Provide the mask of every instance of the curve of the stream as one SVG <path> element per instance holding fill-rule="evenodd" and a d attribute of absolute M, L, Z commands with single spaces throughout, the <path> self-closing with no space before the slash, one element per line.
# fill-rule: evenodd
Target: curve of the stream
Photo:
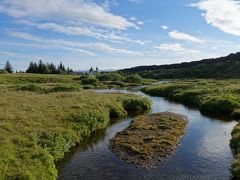
<path fill-rule="evenodd" d="M 160 97 L 152 97 L 138 91 L 126 90 L 99 90 L 98 93 L 112 93 L 117 92 L 131 94 L 131 93 L 136 94 L 150 98 L 153 103 L 152 113 L 168 111 L 181 114 L 182 114 L 188 117 L 189 122 L 185 136 L 181 140 L 180 145 L 177 149 L 174 155 L 164 162 L 159 162 L 157 168 L 148 170 L 143 168 L 137 168 L 133 165 L 125 163 L 118 159 L 109 149 L 109 140 L 114 137 L 116 133 L 128 127 L 132 119 L 133 118 L 126 118 L 111 125 L 104 131 L 97 132 L 83 142 L 69 155 L 65 159 L 58 167 L 59 171 L 58 180 L 77 180 L 81 179 L 92 180 L 96 179 L 103 180 L 113 180 L 117 179 L 121 180 L 160 179 L 185 179 L 224 180 L 231 179 L 231 173 L 230 169 L 233 157 L 229 144 L 233 127 L 238 123 L 234 121 L 225 121 L 214 118 L 210 118 L 203 115 L 198 111 L 200 110 L 191 109 L 183 105 L 172 102 Z"/>

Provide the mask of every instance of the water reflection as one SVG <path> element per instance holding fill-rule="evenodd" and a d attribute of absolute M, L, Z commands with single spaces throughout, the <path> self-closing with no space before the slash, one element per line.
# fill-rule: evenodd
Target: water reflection
<path fill-rule="evenodd" d="M 108 148 L 109 140 L 118 132 L 124 130 L 129 124 L 132 118 L 127 118 L 124 120 L 111 125 L 106 131 L 101 131 L 96 133 L 89 139 L 85 141 L 70 155 L 65 160 L 59 167 L 59 179 L 63 180 L 86 179 L 159 179 L 230 179 L 231 174 L 229 169 L 233 158 L 229 145 L 230 135 L 232 129 L 237 123 L 233 121 L 224 121 L 214 118 L 210 118 L 203 115 L 198 111 L 173 102 L 168 101 L 163 98 L 147 96 L 143 93 L 137 91 L 135 92 L 124 90 L 100 90 L 96 92 L 113 93 L 111 92 L 132 93 L 137 94 L 151 98 L 153 102 L 153 108 L 152 112 L 159 112 L 168 111 L 182 114 L 188 117 L 189 121 L 186 134 L 182 140 L 174 155 L 165 162 L 159 162 L 156 169 L 147 170 L 143 168 L 136 168 L 135 166 L 127 164 L 119 160 Z"/>

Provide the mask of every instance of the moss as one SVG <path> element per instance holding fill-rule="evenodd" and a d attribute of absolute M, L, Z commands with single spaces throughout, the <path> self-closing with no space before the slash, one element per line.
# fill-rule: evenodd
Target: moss
<path fill-rule="evenodd" d="M 184 134 L 187 122 L 184 116 L 176 114 L 166 112 L 164 113 L 160 113 L 142 116 L 135 118 L 129 127 L 123 131 L 119 133 L 111 140 L 110 145 L 110 149 L 121 159 L 125 161 L 139 166 L 143 166 L 149 168 L 154 166 L 157 159 L 160 160 L 165 159 L 173 153 L 175 147 L 178 145 L 180 137 Z"/>

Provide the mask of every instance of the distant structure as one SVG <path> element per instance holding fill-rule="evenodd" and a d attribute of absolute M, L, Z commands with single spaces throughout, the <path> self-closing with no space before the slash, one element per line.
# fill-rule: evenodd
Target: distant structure
<path fill-rule="evenodd" d="M 89 71 L 89 75 L 93 75 L 94 76 L 99 72 L 99 68 L 97 67 L 94 69 L 92 66 Z"/>

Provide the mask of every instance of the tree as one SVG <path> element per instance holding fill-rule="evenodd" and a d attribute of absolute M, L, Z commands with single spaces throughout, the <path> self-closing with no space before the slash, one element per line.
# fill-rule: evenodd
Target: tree
<path fill-rule="evenodd" d="M 64 65 L 62 63 L 61 61 L 58 67 L 58 73 L 61 74 L 65 74 L 66 73 L 66 69 Z"/>
<path fill-rule="evenodd" d="M 5 68 L 4 69 L 9 73 L 13 73 L 13 68 L 9 61 L 7 61 L 5 65 Z"/>
<path fill-rule="evenodd" d="M 90 74 L 94 71 L 93 67 L 91 67 L 89 71 L 89 75 Z"/>

